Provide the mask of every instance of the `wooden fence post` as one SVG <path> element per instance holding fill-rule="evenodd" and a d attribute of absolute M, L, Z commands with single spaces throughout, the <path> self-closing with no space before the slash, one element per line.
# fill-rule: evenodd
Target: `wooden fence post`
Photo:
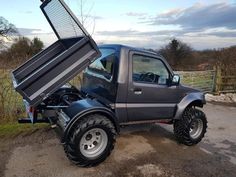
<path fill-rule="evenodd" d="M 219 94 L 222 88 L 221 89 L 222 85 L 222 80 L 221 67 L 218 65 L 217 64 L 214 68 L 216 73 L 215 72 L 215 77 L 214 81 L 215 89 L 214 88 L 215 93 Z"/>

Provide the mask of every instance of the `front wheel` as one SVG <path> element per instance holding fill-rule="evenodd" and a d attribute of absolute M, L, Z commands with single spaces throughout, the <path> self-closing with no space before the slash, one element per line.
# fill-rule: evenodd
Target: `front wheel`
<path fill-rule="evenodd" d="M 174 123 L 174 133 L 177 139 L 177 141 L 181 143 L 189 146 L 194 145 L 200 142 L 204 136 L 206 132 L 207 126 L 207 120 L 205 114 L 201 111 L 195 108 L 187 108 L 184 112 L 182 117 L 180 120 L 176 120 Z"/>
<path fill-rule="evenodd" d="M 116 131 L 114 126 L 112 122 L 107 118 L 105 116 L 96 114 L 97 115 L 91 115 L 84 118 L 77 126 L 72 133 L 68 143 L 65 144 L 64 148 L 68 158 L 77 165 L 85 167 L 97 165 L 103 161 L 107 158 L 114 147 L 115 140 L 116 136 Z"/>

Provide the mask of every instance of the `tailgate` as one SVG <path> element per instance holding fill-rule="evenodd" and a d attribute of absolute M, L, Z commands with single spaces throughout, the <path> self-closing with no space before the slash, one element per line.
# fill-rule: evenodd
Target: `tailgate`
<path fill-rule="evenodd" d="M 70 10 L 63 0 L 45 0 L 40 7 L 58 39 L 56 42 L 41 52 L 30 59 L 22 65 L 12 72 L 13 83 L 15 88 L 31 106 L 36 106 L 39 104 L 52 93 L 74 77 L 96 59 L 101 55 L 96 44 L 75 16 Z"/>

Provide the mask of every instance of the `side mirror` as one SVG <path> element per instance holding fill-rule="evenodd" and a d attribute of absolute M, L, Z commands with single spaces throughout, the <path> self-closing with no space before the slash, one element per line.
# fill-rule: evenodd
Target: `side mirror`
<path fill-rule="evenodd" d="M 172 79 L 172 85 L 179 85 L 180 81 L 180 76 L 176 74 L 175 73 Z"/>

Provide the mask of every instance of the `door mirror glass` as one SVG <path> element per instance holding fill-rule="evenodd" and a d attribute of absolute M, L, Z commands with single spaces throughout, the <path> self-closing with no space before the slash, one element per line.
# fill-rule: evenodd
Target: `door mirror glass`
<path fill-rule="evenodd" d="M 172 84 L 175 85 L 179 85 L 180 81 L 180 76 L 176 74 L 175 74 L 172 79 Z"/>

